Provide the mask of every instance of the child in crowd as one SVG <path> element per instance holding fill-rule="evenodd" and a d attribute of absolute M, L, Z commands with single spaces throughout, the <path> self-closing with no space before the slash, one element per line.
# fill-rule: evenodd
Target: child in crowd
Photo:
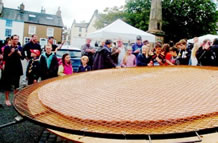
<path fill-rule="evenodd" d="M 124 55 L 123 61 L 121 65 L 121 67 L 136 67 L 136 58 L 134 54 L 132 54 L 132 49 L 130 46 L 127 51 L 125 57 Z"/>
<path fill-rule="evenodd" d="M 164 65 L 165 61 L 165 59 L 163 55 L 162 54 L 162 48 L 161 43 L 157 42 L 159 43 L 156 43 L 154 55 L 152 56 L 150 61 L 148 65 L 149 66 L 155 66 Z"/>
<path fill-rule="evenodd" d="M 27 67 L 26 74 L 26 76 L 28 81 L 28 85 L 32 84 L 37 82 L 40 76 L 40 60 L 39 62 L 40 51 L 35 49 L 34 50 L 32 49 L 30 50 L 31 54 L 31 56 L 32 60 L 31 58 Z"/>
<path fill-rule="evenodd" d="M 73 73 L 72 62 L 71 64 L 70 55 L 67 53 L 63 55 L 62 58 L 62 63 L 60 66 L 59 64 L 58 73 L 59 76 L 70 75 Z"/>
<path fill-rule="evenodd" d="M 83 64 L 79 67 L 78 72 L 86 72 L 91 70 L 91 67 L 87 65 L 87 64 L 89 60 L 90 59 L 86 56 L 82 56 L 81 59 L 81 63 Z"/>
<path fill-rule="evenodd" d="M 172 47 L 168 50 L 170 51 L 166 54 L 165 58 L 166 62 L 165 65 L 176 65 L 176 61 L 177 53 L 178 52 L 177 48 L 173 47 Z"/>
<path fill-rule="evenodd" d="M 150 47 L 146 45 L 145 44 L 142 48 L 142 53 L 139 53 L 138 57 L 137 55 L 137 66 L 148 66 L 146 65 L 150 62 L 150 58 L 149 53 Z"/>

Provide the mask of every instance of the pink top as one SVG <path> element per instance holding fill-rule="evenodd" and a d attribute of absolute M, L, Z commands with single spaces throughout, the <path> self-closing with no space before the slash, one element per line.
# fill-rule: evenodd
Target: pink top
<path fill-rule="evenodd" d="M 71 64 L 67 64 L 63 66 L 64 68 L 64 69 L 63 73 L 67 75 L 69 75 L 73 73 L 73 69 Z"/>
<path fill-rule="evenodd" d="M 127 58 L 126 65 L 125 65 L 123 61 L 122 63 L 122 67 L 136 67 L 136 59 L 135 55 L 132 54 L 128 56 Z"/>

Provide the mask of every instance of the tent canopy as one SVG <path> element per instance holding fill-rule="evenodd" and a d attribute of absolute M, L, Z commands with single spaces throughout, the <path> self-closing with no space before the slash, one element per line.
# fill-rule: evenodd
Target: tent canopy
<path fill-rule="evenodd" d="M 198 37 L 199 43 L 203 43 L 204 40 L 208 39 L 212 41 L 212 43 L 214 39 L 217 38 L 218 38 L 218 35 L 207 34 L 207 35 L 202 36 Z M 194 43 L 193 39 L 189 39 L 188 42 L 190 43 Z"/>
<path fill-rule="evenodd" d="M 136 41 L 136 36 L 139 35 L 142 37 L 142 40 L 147 40 L 150 42 L 155 42 L 155 35 L 145 32 L 130 25 L 119 19 L 109 25 L 101 29 L 87 35 L 87 38 L 90 38 L 94 40 L 103 40 L 107 39 L 116 40 L 122 40 L 125 42 L 129 42 L 127 41 L 134 42 Z"/>

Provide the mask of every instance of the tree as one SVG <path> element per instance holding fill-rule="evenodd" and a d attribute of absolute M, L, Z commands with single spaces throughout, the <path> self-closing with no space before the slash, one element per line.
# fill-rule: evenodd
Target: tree
<path fill-rule="evenodd" d="M 165 42 L 170 40 L 177 41 L 184 38 L 188 39 L 196 36 L 200 36 L 208 33 L 215 34 L 217 29 L 216 23 L 218 20 L 218 13 L 216 10 L 216 5 L 210 0 L 162 0 L 162 6 L 163 24 L 162 26 L 165 33 Z M 133 26 L 146 31 L 148 30 L 150 11 L 151 4 L 151 0 L 126 0 L 126 4 L 125 4 L 124 8 L 119 8 L 115 7 L 110 9 L 108 8 L 103 12 L 106 12 L 100 15 L 100 20 L 95 24 L 99 28 L 103 27 L 106 25 L 111 23 L 117 19 L 120 18 Z"/>
<path fill-rule="evenodd" d="M 125 10 L 125 16 L 126 22 L 130 24 L 135 27 L 140 29 L 146 31 L 148 30 L 149 20 L 151 4 L 151 0 L 128 0 L 126 1 Z"/>
<path fill-rule="evenodd" d="M 118 19 L 123 19 L 124 21 L 125 14 L 123 8 L 123 6 L 119 7 L 116 7 L 116 6 L 112 8 L 106 8 L 103 13 L 100 13 L 98 18 L 95 24 L 95 26 L 97 29 L 102 28 Z"/>
<path fill-rule="evenodd" d="M 166 33 L 165 38 L 166 41 L 171 40 L 178 41 L 179 39 L 186 38 L 188 39 L 196 36 L 200 36 L 205 34 L 212 33 L 212 34 L 216 32 L 216 22 L 218 18 L 218 15 L 216 9 L 216 5 L 210 0 L 164 0 L 163 2 L 162 0 L 163 16 L 163 30 Z"/>

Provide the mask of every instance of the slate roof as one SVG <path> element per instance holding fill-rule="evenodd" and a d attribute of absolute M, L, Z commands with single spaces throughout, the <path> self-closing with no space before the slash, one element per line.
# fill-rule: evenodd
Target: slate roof
<path fill-rule="evenodd" d="M 75 27 L 87 28 L 88 27 L 88 23 L 75 23 Z"/>
<path fill-rule="evenodd" d="M 48 14 L 44 13 L 40 13 L 28 11 L 25 11 L 21 12 L 21 11 L 17 9 L 5 8 L 4 6 L 3 11 L 0 17 L 1 18 L 8 19 L 18 21 L 24 21 L 26 23 L 38 24 L 43 25 L 53 26 L 57 27 L 61 27 L 65 26 L 63 24 L 62 17 L 55 15 Z"/>

